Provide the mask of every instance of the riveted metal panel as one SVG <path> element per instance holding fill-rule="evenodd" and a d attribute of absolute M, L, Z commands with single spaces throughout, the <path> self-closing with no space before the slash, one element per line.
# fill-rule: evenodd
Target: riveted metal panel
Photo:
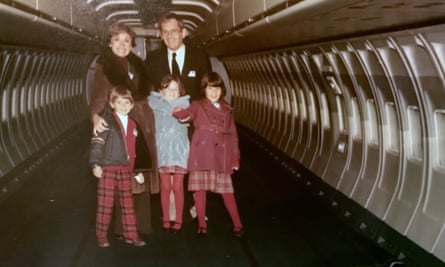
<path fill-rule="evenodd" d="M 223 0 L 225 1 L 221 1 L 221 5 L 216 13 L 217 19 L 217 34 L 221 34 L 223 33 L 234 26 L 233 9 L 234 1 L 236 0 Z"/>
<path fill-rule="evenodd" d="M 269 9 L 279 4 L 281 4 L 289 1 L 283 0 L 264 0 L 265 4 L 265 8 L 268 9 Z"/>
<path fill-rule="evenodd" d="M 247 1 L 243 0 L 234 0 L 234 11 L 235 25 L 245 22 L 250 18 L 255 16 L 265 11 L 264 0 L 251 0 Z"/>
<path fill-rule="evenodd" d="M 23 4 L 32 8 L 38 9 L 37 8 L 37 1 L 35 0 L 17 0 L 16 2 Z"/>
<path fill-rule="evenodd" d="M 71 11 L 71 1 L 66 0 L 62 0 L 56 1 L 47 0 L 45 1 L 39 1 L 38 4 L 37 9 L 47 14 L 52 17 L 56 20 L 62 21 L 66 23 L 71 24 L 72 20 Z"/>

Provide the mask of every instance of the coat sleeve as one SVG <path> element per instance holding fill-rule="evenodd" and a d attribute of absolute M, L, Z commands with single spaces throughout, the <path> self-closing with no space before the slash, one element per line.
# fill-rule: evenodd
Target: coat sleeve
<path fill-rule="evenodd" d="M 231 115 L 229 126 L 230 138 L 231 155 L 231 167 L 234 168 L 239 168 L 240 162 L 240 154 L 238 140 L 238 135 L 233 115 Z"/>
<path fill-rule="evenodd" d="M 179 111 L 173 112 L 173 116 L 175 116 L 181 122 L 189 122 L 195 120 L 196 117 L 198 112 L 199 112 L 201 106 L 200 102 L 201 104 L 200 100 L 196 100 L 198 101 L 192 101 L 192 103 L 186 108 L 181 108 Z"/>
<path fill-rule="evenodd" d="M 138 130 L 138 134 L 135 141 L 135 149 L 136 155 L 134 163 L 133 169 L 135 173 L 151 171 L 156 166 L 153 166 L 153 161 L 144 136 L 144 135 L 139 127 Z"/>
<path fill-rule="evenodd" d="M 173 116 L 177 118 L 180 122 L 187 122 L 191 120 L 191 118 L 190 113 L 186 110 L 188 109 L 181 109 L 173 112 Z"/>
<path fill-rule="evenodd" d="M 138 84 L 135 85 L 135 89 L 132 94 L 135 101 L 140 101 L 145 99 L 149 96 L 152 89 L 149 78 L 149 73 L 145 64 L 141 59 L 132 53 L 128 56 L 129 60 L 134 67 L 137 71 L 138 75 Z M 132 81 L 128 79 L 128 83 L 132 83 Z"/>
<path fill-rule="evenodd" d="M 90 107 L 90 117 L 92 118 L 93 115 L 97 114 L 97 115 L 101 113 L 107 105 L 108 101 L 109 88 L 110 84 L 105 75 L 102 64 L 98 63 L 95 70 L 94 77 L 94 88 L 92 96 L 92 99 Z"/>
<path fill-rule="evenodd" d="M 103 154 L 104 146 L 109 134 L 109 131 L 105 131 L 101 133 L 100 133 L 96 136 L 97 135 L 93 135 L 91 139 L 90 152 L 89 161 L 90 165 L 101 165 Z"/>

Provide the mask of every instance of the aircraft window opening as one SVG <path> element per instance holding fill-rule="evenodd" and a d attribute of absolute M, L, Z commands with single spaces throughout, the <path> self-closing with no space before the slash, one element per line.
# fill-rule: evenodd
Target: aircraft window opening
<path fill-rule="evenodd" d="M 7 122 L 8 119 L 7 114 L 9 114 L 8 109 L 7 111 L 8 105 L 7 89 L 3 89 L 2 102 L 2 108 L 1 112 L 2 116 L 2 122 Z"/>
<path fill-rule="evenodd" d="M 48 106 L 48 107 L 52 106 L 53 100 L 53 86 L 54 86 L 52 82 L 49 82 L 47 85 L 47 87 L 44 101 L 44 105 Z"/>
<path fill-rule="evenodd" d="M 264 106 L 263 102 L 263 98 L 264 98 L 263 94 L 263 90 L 259 89 L 257 92 L 256 96 L 255 97 L 256 102 L 258 103 L 260 108 L 262 108 L 263 104 Z"/>
<path fill-rule="evenodd" d="M 288 111 L 286 101 L 287 103 L 287 97 L 286 88 L 282 88 L 280 92 L 280 96 L 279 101 L 280 101 L 281 113 L 287 114 Z"/>
<path fill-rule="evenodd" d="M 46 98 L 46 96 L 48 92 L 47 86 L 48 86 L 46 82 L 42 82 L 41 87 L 40 98 L 39 105 L 42 109 L 46 107 L 47 103 Z"/>
<path fill-rule="evenodd" d="M 264 86 L 264 88 L 262 94 L 262 105 L 263 105 L 265 110 L 269 110 L 267 109 L 270 108 L 270 101 L 271 103 L 269 96 L 270 96 L 269 91 L 267 87 L 268 86 Z"/>
<path fill-rule="evenodd" d="M 269 109 L 273 109 L 273 96 L 270 90 L 271 90 L 269 86 L 266 86 L 265 91 L 265 95 L 264 99 L 265 103 L 264 103 L 267 108 Z"/>
<path fill-rule="evenodd" d="M 345 106 L 343 97 L 338 95 L 336 96 L 335 97 L 335 101 L 337 105 L 338 124 L 338 128 L 339 132 L 343 134 L 347 134 L 348 132 L 348 126 L 346 123 L 348 118 L 345 110 Z"/>
<path fill-rule="evenodd" d="M 71 79 L 68 81 L 69 85 L 69 91 L 65 92 L 65 94 L 64 98 L 66 99 L 70 99 L 74 97 L 75 95 L 75 89 L 77 82 L 75 79 Z"/>
<path fill-rule="evenodd" d="M 288 62 L 286 57 L 282 57 L 281 60 L 282 67 L 281 67 L 283 74 L 284 79 L 287 86 L 288 87 L 292 87 L 292 73 L 290 69 L 289 62 Z"/>
<path fill-rule="evenodd" d="M 445 57 L 445 44 L 443 43 L 445 41 L 440 42 L 431 42 L 431 44 L 434 50 L 435 50 L 437 60 L 441 63 L 439 63 L 441 68 L 443 69 L 445 65 L 445 61 L 444 63 Z"/>
<path fill-rule="evenodd" d="M 78 78 L 77 81 L 76 92 L 76 96 L 81 96 L 82 94 L 82 83 L 83 85 L 82 79 Z"/>
<path fill-rule="evenodd" d="M 262 88 L 259 88 L 256 93 L 256 97 L 257 105 L 259 113 L 258 116 L 259 114 L 261 118 L 264 112 L 264 94 Z"/>
<path fill-rule="evenodd" d="M 67 97 L 66 93 L 67 95 L 68 90 L 70 90 L 71 84 L 69 80 L 67 80 L 59 83 L 61 87 L 57 87 L 56 91 L 55 89 L 56 98 L 56 102 L 64 101 Z M 67 90 L 60 90 L 60 88 L 64 88 Z"/>
<path fill-rule="evenodd" d="M 352 121 L 351 134 L 353 139 L 356 140 L 360 140 L 362 139 L 362 135 L 361 120 L 360 111 L 357 97 L 352 97 L 351 100 Z"/>
<path fill-rule="evenodd" d="M 11 118 L 15 118 L 14 119 L 18 117 L 19 110 L 18 101 L 18 89 L 16 88 L 14 88 L 12 92 L 11 103 Z"/>
<path fill-rule="evenodd" d="M 45 105 L 44 99 L 44 95 L 46 90 L 45 89 L 45 81 L 41 81 L 39 85 L 40 85 L 36 93 L 35 101 L 36 99 L 35 106 L 40 109 L 44 107 Z"/>
<path fill-rule="evenodd" d="M 285 105 L 285 109 L 286 115 L 290 115 L 292 114 L 291 111 L 291 100 L 289 94 L 289 89 L 287 89 L 283 92 L 285 92 L 285 102 L 284 100 Z"/>
<path fill-rule="evenodd" d="M 251 88 L 255 89 L 250 92 L 249 93 L 251 100 L 252 98 L 254 102 L 256 107 L 261 107 L 262 103 L 262 90 L 256 86 L 257 85 L 253 83 L 251 87 Z"/>
<path fill-rule="evenodd" d="M 21 90 L 20 101 L 20 115 L 24 115 L 26 112 L 26 94 L 27 96 L 26 91 L 27 91 L 25 87 L 23 86 Z"/>
<path fill-rule="evenodd" d="M 72 80 L 68 79 L 67 80 L 60 82 L 61 87 L 56 87 L 55 93 L 56 91 L 57 102 L 62 101 L 64 101 L 70 98 L 70 93 L 72 89 Z M 60 90 L 60 88 L 64 88 L 64 90 Z"/>
<path fill-rule="evenodd" d="M 66 82 L 58 80 L 55 84 L 52 91 L 52 97 L 53 103 L 57 103 L 61 100 L 61 96 L 59 88 L 66 88 Z"/>
<path fill-rule="evenodd" d="M 56 98 L 56 88 L 60 87 L 60 82 L 61 81 L 57 80 L 53 82 L 52 81 L 49 83 L 49 87 L 47 97 L 47 102 L 51 107 L 55 103 L 57 99 Z"/>
<path fill-rule="evenodd" d="M 300 112 L 302 120 L 305 121 L 307 120 L 307 113 L 306 102 L 304 93 L 302 89 L 300 89 L 298 90 L 300 101 Z"/>
<path fill-rule="evenodd" d="M 344 133 L 345 131 L 345 122 L 343 116 L 343 107 L 341 97 L 337 95 L 336 97 L 335 95 L 335 103 L 337 107 L 337 112 L 338 126 L 338 130 L 340 133 Z"/>
<path fill-rule="evenodd" d="M 408 122 L 407 141 L 408 157 L 413 160 L 422 161 L 423 147 L 422 143 L 421 126 L 421 121 L 420 117 L 419 108 L 415 106 L 408 106 L 407 115 L 408 115 L 407 120 Z"/>
<path fill-rule="evenodd" d="M 372 145 L 377 145 L 379 144 L 378 135 L 378 129 L 376 105 L 373 99 L 369 99 L 366 101 L 366 105 L 368 116 L 368 120 L 365 119 L 366 125 L 367 140 L 367 144 Z"/>
<path fill-rule="evenodd" d="M 40 106 L 40 102 L 39 99 L 40 92 L 39 87 L 37 87 L 33 89 L 34 93 L 34 95 L 32 99 L 30 100 L 33 101 L 32 107 L 33 105 L 34 109 L 34 110 L 38 110 Z"/>
<path fill-rule="evenodd" d="M 251 102 L 252 103 L 256 102 L 256 98 L 252 93 L 255 89 L 252 82 L 250 81 L 246 81 L 245 86 L 246 90 L 239 92 L 242 93 L 243 98 L 247 101 L 244 103 L 248 103 L 247 106 L 251 106 Z"/>
<path fill-rule="evenodd" d="M 436 133 L 437 145 L 432 147 L 435 147 L 436 151 L 435 152 L 436 158 L 432 160 L 438 163 L 436 164 L 440 167 L 445 168 L 445 110 L 436 110 L 434 113 L 435 129 Z"/>
<path fill-rule="evenodd" d="M 282 110 L 282 105 L 280 105 L 281 101 L 279 95 L 280 90 L 283 90 L 279 87 L 275 87 L 273 93 L 273 102 L 274 110 L 280 112 L 281 114 Z"/>
<path fill-rule="evenodd" d="M 294 89 L 292 90 L 291 91 L 291 102 L 292 108 L 291 106 L 293 117 L 296 118 L 299 116 L 298 101 L 296 94 L 296 90 Z"/>
<path fill-rule="evenodd" d="M 73 80 L 69 78 L 69 79 L 64 82 L 66 85 L 63 87 L 68 89 L 66 90 L 57 90 L 61 99 L 59 100 L 64 101 L 71 98 L 72 94 L 72 90 L 74 83 L 73 85 Z"/>
<path fill-rule="evenodd" d="M 392 152 L 399 153 L 400 147 L 400 132 L 399 130 L 397 117 L 395 105 L 393 102 L 387 102 L 385 105 L 386 124 L 383 124 L 383 127 L 385 135 L 385 140 L 387 141 L 387 145 L 386 150 L 390 152 Z"/>
<path fill-rule="evenodd" d="M 330 121 L 328 105 L 327 98 L 325 93 L 321 93 L 321 122 L 323 129 L 328 130 L 330 129 Z"/>
<path fill-rule="evenodd" d="M 318 115 L 315 102 L 314 96 L 312 91 L 309 91 L 309 106 L 310 114 L 309 112 L 310 123 L 314 125 L 317 123 L 317 115 Z"/>
<path fill-rule="evenodd" d="M 70 89 L 67 93 L 66 91 L 67 95 L 66 93 L 66 98 L 70 99 L 74 97 L 75 95 L 75 89 L 77 84 L 77 80 L 75 79 L 70 79 L 69 82 L 70 86 L 69 87 Z"/>
<path fill-rule="evenodd" d="M 34 104 L 33 99 L 33 94 L 34 88 L 29 88 L 27 91 L 28 96 L 27 99 L 27 111 L 28 113 L 32 113 L 33 109 L 34 111 L 33 105 L 34 107 L 33 102 Z"/>

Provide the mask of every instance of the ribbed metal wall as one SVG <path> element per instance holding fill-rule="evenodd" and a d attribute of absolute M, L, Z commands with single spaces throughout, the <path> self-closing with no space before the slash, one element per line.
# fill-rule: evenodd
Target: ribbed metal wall
<path fill-rule="evenodd" d="M 257 134 L 284 154 L 302 165 L 320 178 L 333 189 L 358 204 L 395 230 L 443 260 L 445 259 L 445 236 L 443 229 L 445 218 L 442 195 L 445 190 L 445 132 L 445 92 L 444 77 L 445 27 L 437 26 L 406 31 L 284 49 L 224 58 L 222 59 L 230 76 L 237 121 Z M 378 229 L 373 229 L 371 238 L 378 240 L 387 239 Z M 369 224 L 363 219 L 358 219 L 359 226 Z M 336 201 L 333 197 L 327 201 Z"/>
<path fill-rule="evenodd" d="M 91 55 L 49 51 L 7 46 L 0 46 L 0 112 L 1 131 L 0 140 L 0 173 L 1 197 L 6 197 L 14 185 L 21 182 L 20 177 L 8 175 L 19 168 L 22 174 L 42 160 L 38 157 L 31 162 L 28 161 L 48 148 L 49 144 L 54 145 L 54 141 L 59 140 L 64 136 L 69 135 L 71 130 L 87 119 L 88 105 L 88 94 L 87 87 L 89 66 L 92 60 Z M 20 165 L 26 161 L 26 166 Z"/>

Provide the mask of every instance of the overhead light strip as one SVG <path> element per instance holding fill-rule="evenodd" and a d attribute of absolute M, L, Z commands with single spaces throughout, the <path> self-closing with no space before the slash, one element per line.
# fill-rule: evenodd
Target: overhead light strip
<path fill-rule="evenodd" d="M 193 26 L 193 29 L 196 29 L 197 28 L 197 24 L 190 20 L 185 19 L 183 20 L 184 24 Z"/>
<path fill-rule="evenodd" d="M 140 19 L 134 18 L 129 18 L 127 19 L 122 19 L 116 21 L 119 23 L 142 23 Z"/>
<path fill-rule="evenodd" d="M 110 20 L 112 17 L 124 15 L 137 15 L 140 13 L 136 10 L 121 10 L 123 11 L 118 11 L 110 13 L 106 18 L 106 20 Z"/>
<path fill-rule="evenodd" d="M 204 18 L 196 13 L 187 11 L 175 11 L 177 10 L 173 11 L 172 12 L 178 15 L 184 16 L 188 16 L 196 18 L 200 21 L 203 22 L 204 20 Z"/>
<path fill-rule="evenodd" d="M 133 5 L 136 3 L 132 0 L 119 0 L 115 1 L 110 1 L 104 2 L 100 4 L 95 7 L 95 10 L 98 11 L 103 8 L 110 5 L 122 5 L 124 4 Z"/>
<path fill-rule="evenodd" d="M 213 11 L 211 7 L 209 5 L 199 1 L 193 0 L 195 1 L 189 0 L 172 0 L 172 4 L 175 5 L 183 5 L 194 6 L 201 7 L 205 9 L 209 12 L 211 13 Z"/>

